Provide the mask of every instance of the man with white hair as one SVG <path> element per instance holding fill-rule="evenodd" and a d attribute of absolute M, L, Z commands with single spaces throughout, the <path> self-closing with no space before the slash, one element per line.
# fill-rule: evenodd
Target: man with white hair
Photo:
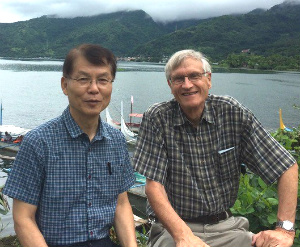
<path fill-rule="evenodd" d="M 284 247 L 292 246 L 295 233 L 294 225 L 296 212 L 298 180 L 298 166 L 295 160 L 263 127 L 250 110 L 231 97 L 212 95 L 208 93 L 212 85 L 211 76 L 211 66 L 202 54 L 193 50 L 183 50 L 174 54 L 166 64 L 165 71 L 168 84 L 175 99 L 153 105 L 144 114 L 133 160 L 135 170 L 147 177 L 146 192 L 148 198 L 147 213 L 155 222 L 152 226 L 149 239 L 149 246 L 178 247 L 249 247 L 255 245 L 259 247 L 279 246 Z M 249 221 L 243 217 L 233 217 L 230 210 L 237 198 L 241 168 L 241 164 L 246 164 L 249 169 L 258 175 L 268 184 L 278 181 L 279 206 L 277 215 L 278 219 L 276 230 L 263 231 L 255 235 L 249 231 Z"/>

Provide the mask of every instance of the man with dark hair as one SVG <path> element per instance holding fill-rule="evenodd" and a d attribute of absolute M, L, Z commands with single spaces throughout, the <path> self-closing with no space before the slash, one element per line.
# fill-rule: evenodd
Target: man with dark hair
<path fill-rule="evenodd" d="M 249 247 L 254 244 L 258 247 L 268 247 L 273 246 L 288 247 L 292 246 L 295 233 L 294 227 L 297 199 L 298 175 L 298 166 L 295 160 L 263 127 L 250 110 L 231 97 L 208 94 L 211 87 L 211 66 L 202 54 L 193 50 L 184 50 L 176 53 L 170 58 L 165 68 L 166 78 L 174 98 L 167 102 L 158 103 L 152 106 L 145 112 L 139 131 L 139 135 L 133 160 L 136 170 L 147 178 L 146 191 L 149 203 L 147 209 L 149 215 L 155 222 L 151 228 L 149 239 L 149 247 Z M 278 180 L 278 188 L 279 200 L 277 228 L 275 230 L 263 231 L 255 235 L 249 231 L 249 221 L 243 217 L 233 217 L 230 210 L 237 198 L 241 168 L 241 164 L 246 164 L 248 168 L 260 176 L 268 185 Z"/>
<path fill-rule="evenodd" d="M 112 85 L 116 72 L 116 58 L 109 50 L 97 45 L 85 44 L 71 50 L 66 57 L 63 67 L 63 76 L 61 80 L 61 87 L 64 94 L 68 97 L 69 105 L 65 110 L 62 115 L 32 130 L 24 137 L 20 150 L 17 155 L 12 171 L 5 185 L 4 193 L 13 198 L 13 214 L 16 233 L 22 245 L 28 247 L 61 247 L 65 246 L 91 247 L 114 246 L 109 237 L 109 229 L 114 224 L 118 237 L 122 246 L 137 246 L 136 241 L 132 210 L 126 192 L 134 183 L 135 179 L 127 150 L 125 138 L 120 131 L 114 129 L 102 121 L 99 114 L 107 107 L 111 99 Z"/>

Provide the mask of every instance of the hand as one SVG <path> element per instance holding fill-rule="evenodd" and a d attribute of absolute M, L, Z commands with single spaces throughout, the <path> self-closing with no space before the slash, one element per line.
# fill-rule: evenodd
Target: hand
<path fill-rule="evenodd" d="M 183 238 L 176 242 L 176 247 L 210 247 L 210 246 L 203 242 L 200 238 L 196 236 L 192 233 L 184 236 Z"/>
<path fill-rule="evenodd" d="M 272 230 L 262 231 L 257 234 L 254 235 L 252 239 L 252 246 L 261 247 L 291 247 L 293 244 L 295 233 L 286 231 L 283 229 L 277 228 L 276 230 Z"/>

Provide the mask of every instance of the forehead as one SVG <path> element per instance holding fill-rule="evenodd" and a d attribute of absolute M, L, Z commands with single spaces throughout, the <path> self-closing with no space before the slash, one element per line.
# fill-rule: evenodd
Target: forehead
<path fill-rule="evenodd" d="M 175 74 L 183 72 L 183 73 L 188 72 L 202 72 L 203 70 L 203 66 L 202 62 L 194 58 L 189 57 L 182 60 L 182 61 L 178 66 L 174 68 L 171 74 Z"/>
<path fill-rule="evenodd" d="M 86 74 L 95 73 L 109 73 L 110 76 L 111 74 L 111 67 L 108 65 L 100 64 L 102 65 L 96 65 L 90 62 L 83 56 L 79 56 L 74 60 L 73 65 L 73 73 L 88 73 Z"/>

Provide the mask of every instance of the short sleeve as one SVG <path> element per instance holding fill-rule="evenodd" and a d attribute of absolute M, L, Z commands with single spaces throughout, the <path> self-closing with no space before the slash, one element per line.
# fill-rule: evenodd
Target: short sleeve
<path fill-rule="evenodd" d="M 248 168 L 260 176 L 265 182 L 269 184 L 273 183 L 289 168 L 297 162 L 293 157 L 281 144 L 276 141 L 253 115 L 249 122 L 247 130 L 243 135 L 243 139 L 244 147 L 242 151 L 242 162 L 248 166 Z"/>
<path fill-rule="evenodd" d="M 150 179 L 158 182 L 164 185 L 166 178 L 166 173 L 168 165 L 167 153 L 163 136 L 162 130 L 165 128 L 161 127 L 167 125 L 161 121 L 164 119 L 159 116 L 159 113 L 153 114 L 155 113 L 146 112 L 143 117 L 139 132 L 138 138 L 136 146 L 136 150 L 134 154 L 133 161 L 134 169 L 141 174 Z"/>
<path fill-rule="evenodd" d="M 23 138 L 22 144 L 14 162 L 11 173 L 8 178 L 5 185 L 4 192 L 7 196 L 18 199 L 30 204 L 37 205 L 39 201 L 43 180 L 44 175 L 42 162 L 43 150 L 41 142 L 37 139 L 33 135 L 29 133 Z"/>

